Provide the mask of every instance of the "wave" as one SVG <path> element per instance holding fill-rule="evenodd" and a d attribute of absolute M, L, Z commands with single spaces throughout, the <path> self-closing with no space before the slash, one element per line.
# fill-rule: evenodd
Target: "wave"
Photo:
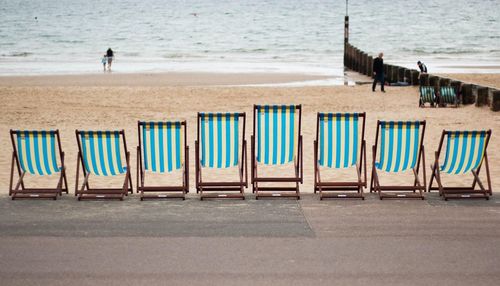
<path fill-rule="evenodd" d="M 430 50 L 427 50 L 423 48 L 408 48 L 404 47 L 398 50 L 404 52 L 417 54 L 421 55 L 430 54 L 448 54 L 452 55 L 467 54 L 475 54 L 479 52 L 476 50 L 466 49 L 446 48 Z"/>
<path fill-rule="evenodd" d="M 33 55 L 33 53 L 29 52 L 15 52 L 11 53 L 7 55 L 3 55 L 1 56 L 17 57 L 27 57 Z"/>

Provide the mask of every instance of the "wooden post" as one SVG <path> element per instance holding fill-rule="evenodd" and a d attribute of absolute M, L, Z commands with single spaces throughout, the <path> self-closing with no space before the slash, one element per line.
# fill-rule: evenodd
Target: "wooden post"
<path fill-rule="evenodd" d="M 489 95 L 489 88 L 480 86 L 477 90 L 477 95 L 476 106 L 479 107 L 486 105 L 488 105 Z"/>
<path fill-rule="evenodd" d="M 462 87 L 461 91 L 462 95 L 462 103 L 465 104 L 473 104 L 475 101 L 475 99 L 473 95 L 473 90 L 472 92 L 473 87 L 472 84 L 463 84 Z"/>
<path fill-rule="evenodd" d="M 491 99 L 490 102 L 490 107 L 492 111 L 500 111 L 500 90 L 494 90 L 492 93 Z"/>
<path fill-rule="evenodd" d="M 358 48 L 355 47 L 354 50 L 353 54 L 354 62 L 353 70 L 356 71 L 358 71 L 358 64 L 359 66 L 358 58 L 359 60 L 358 56 L 358 52 L 359 52 Z"/>
<path fill-rule="evenodd" d="M 367 75 L 372 78 L 373 78 L 373 58 L 372 56 L 368 56 L 367 61 Z"/>
<path fill-rule="evenodd" d="M 359 58 L 360 64 L 358 72 L 361 74 L 364 74 L 365 68 L 365 62 L 364 60 L 365 54 L 364 52 L 360 50 Z"/>
<path fill-rule="evenodd" d="M 450 83 L 450 87 L 451 85 L 454 89 L 458 97 L 459 103 L 463 103 L 462 98 L 461 88 L 462 82 L 454 80 L 453 79 Z"/>
<path fill-rule="evenodd" d="M 364 52 L 362 54 L 362 68 L 361 73 L 365 75 L 368 75 L 367 70 L 367 66 L 368 60 L 367 62 L 368 54 Z"/>
<path fill-rule="evenodd" d="M 429 74 L 420 74 L 420 80 L 419 78 L 420 86 L 428 86 L 430 85 L 429 78 Z"/>
<path fill-rule="evenodd" d="M 348 56 L 349 30 L 349 16 L 346 15 L 345 17 L 345 21 L 344 38 L 344 66 L 350 67 L 349 66 L 348 60 Z"/>
<path fill-rule="evenodd" d="M 405 69 L 405 82 L 409 84 L 410 85 L 412 85 L 412 76 L 411 72 L 412 73 L 410 69 Z"/>
<path fill-rule="evenodd" d="M 387 64 L 385 65 L 384 66 L 384 77 L 386 82 L 390 82 L 390 77 L 392 73 L 392 65 Z"/>
<path fill-rule="evenodd" d="M 412 85 L 419 85 L 420 83 L 419 77 L 420 73 L 419 71 L 415 70 L 411 70 L 411 81 Z"/>
<path fill-rule="evenodd" d="M 401 67 L 399 67 L 398 70 L 398 82 L 406 82 L 406 70 L 408 69 Z"/>
<path fill-rule="evenodd" d="M 363 52 L 359 49 L 358 48 L 357 59 L 358 64 L 357 67 L 357 72 L 360 73 L 361 73 L 362 69 L 362 56 Z"/>
<path fill-rule="evenodd" d="M 451 81 L 450 79 L 446 78 L 440 78 L 439 83 L 439 85 L 440 87 L 445 86 L 449 86 Z"/>
<path fill-rule="evenodd" d="M 399 67 L 397 66 L 393 66 L 392 69 L 391 82 L 396 82 L 398 81 L 399 73 Z"/>

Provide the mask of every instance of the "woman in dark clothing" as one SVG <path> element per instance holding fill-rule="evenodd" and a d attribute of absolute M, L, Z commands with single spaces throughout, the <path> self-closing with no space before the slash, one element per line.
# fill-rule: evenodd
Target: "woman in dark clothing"
<path fill-rule="evenodd" d="M 109 48 L 106 53 L 107 58 L 108 62 L 108 69 L 110 72 L 111 68 L 112 62 L 114 58 L 114 54 L 111 48 Z"/>
<path fill-rule="evenodd" d="M 372 87 L 372 91 L 375 92 L 377 81 L 380 81 L 381 85 L 381 91 L 384 92 L 384 86 L 385 82 L 384 75 L 383 56 L 383 53 L 379 53 L 378 57 L 374 59 L 373 66 L 374 79 Z"/>

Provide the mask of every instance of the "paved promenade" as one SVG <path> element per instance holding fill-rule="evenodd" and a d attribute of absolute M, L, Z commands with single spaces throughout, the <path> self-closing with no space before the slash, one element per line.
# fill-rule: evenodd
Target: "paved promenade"
<path fill-rule="evenodd" d="M 193 194 L 185 201 L 151 201 L 141 202 L 134 196 L 123 201 L 93 201 L 77 202 L 71 194 L 57 201 L 11 201 L 4 194 L 0 198 L 0 285 L 265 285 L 498 285 L 500 278 L 500 200 L 495 196 L 488 201 L 442 201 L 434 192 L 425 200 L 380 200 L 375 196 L 370 196 L 364 201 L 319 201 L 316 196 L 307 193 L 301 201 L 285 200 L 254 200 L 250 194 L 245 201 L 200 201 Z"/>

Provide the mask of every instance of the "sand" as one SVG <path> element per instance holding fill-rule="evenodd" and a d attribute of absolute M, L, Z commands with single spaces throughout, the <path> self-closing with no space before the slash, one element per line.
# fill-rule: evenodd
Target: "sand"
<path fill-rule="evenodd" d="M 416 87 L 387 87 L 385 95 L 379 91 L 372 93 L 369 86 L 289 87 L 248 87 L 222 86 L 255 83 L 259 83 L 259 79 L 272 78 L 264 75 L 252 75 L 185 74 L 182 79 L 165 75 L 112 75 L 20 77 L 0 77 L 0 103 L 2 110 L 0 121 L 0 179 L 0 192 L 7 193 L 8 189 L 12 147 L 8 135 L 9 129 L 57 129 L 61 131 L 63 148 L 66 153 L 66 161 L 70 190 L 74 189 L 77 149 L 74 129 L 102 129 L 107 130 L 122 129 L 126 132 L 135 184 L 137 133 L 137 120 L 156 120 L 185 119 L 188 123 L 188 142 L 190 146 L 191 191 L 194 185 L 194 141 L 196 137 L 196 115 L 197 111 L 214 112 L 246 112 L 248 117 L 246 137 L 250 141 L 253 104 L 303 104 L 304 177 L 303 192 L 312 192 L 313 178 L 313 142 L 315 134 L 317 112 L 367 112 L 366 131 L 368 170 L 371 170 L 371 147 L 375 142 L 376 120 L 426 120 L 428 125 L 425 136 L 425 146 L 427 181 L 430 176 L 430 164 L 433 159 L 443 129 L 492 129 L 493 134 L 488 151 L 492 176 L 493 190 L 500 188 L 500 178 L 494 175 L 500 173 L 500 114 L 492 112 L 487 108 L 478 108 L 472 105 L 458 108 L 418 108 L 418 91 Z M 403 176 L 381 174 L 382 183 L 394 184 L 411 182 L 412 175 L 408 173 Z M 444 181 L 468 185 L 471 181 L 470 174 L 455 178 L 444 177 Z M 27 182 L 39 186 L 46 184 L 55 185 L 55 177 L 37 181 L 28 177 Z M 99 185 L 121 185 L 121 177 L 106 181 L 100 181 Z M 352 178 L 356 175 L 352 169 L 337 176 L 343 179 Z M 270 170 L 270 174 L 293 171 L 290 167 Z M 305 77 L 298 76 L 294 78 L 275 78 L 271 81 L 300 80 Z M 499 75 L 493 77 L 493 85 L 500 86 Z M 156 183 L 165 179 L 155 177 L 151 182 Z M 219 178 L 228 176 L 227 171 L 224 175 L 213 174 Z M 478 78 L 469 74 L 468 79 Z"/>
<path fill-rule="evenodd" d="M 500 74 L 490 74 L 486 73 L 484 74 L 438 74 L 438 75 L 470 83 L 472 83 L 489 87 L 500 88 Z"/>

